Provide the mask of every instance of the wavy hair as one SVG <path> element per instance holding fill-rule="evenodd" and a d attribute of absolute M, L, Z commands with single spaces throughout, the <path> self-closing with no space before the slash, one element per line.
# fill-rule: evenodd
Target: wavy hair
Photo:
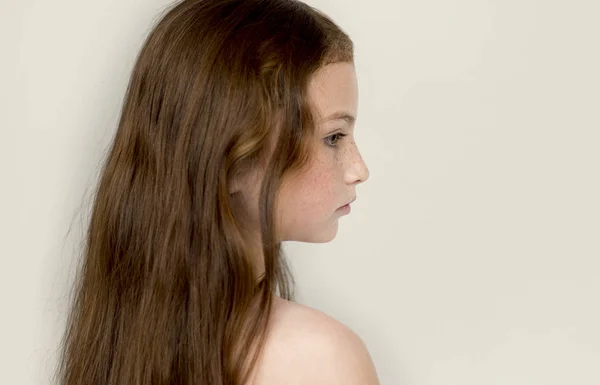
<path fill-rule="evenodd" d="M 88 223 L 55 378 L 60 385 L 240 385 L 246 383 L 264 345 L 274 293 L 292 302 L 294 281 L 277 237 L 275 199 L 287 175 L 306 166 L 311 154 L 309 139 L 314 135 L 315 115 L 307 90 L 312 75 L 324 64 L 353 61 L 353 42 L 329 17 L 307 4 L 294 0 L 185 0 L 174 3 L 165 10 L 144 41 L 131 73 L 115 134 L 102 165 Z M 264 272 L 257 281 L 257 272 L 247 252 L 248 246 L 229 188 L 232 179 L 250 172 L 264 166 L 259 202 L 260 237 L 264 256 Z"/>

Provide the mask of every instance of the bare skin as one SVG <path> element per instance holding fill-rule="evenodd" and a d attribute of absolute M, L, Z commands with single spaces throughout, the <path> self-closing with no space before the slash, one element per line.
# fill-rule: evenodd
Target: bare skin
<path fill-rule="evenodd" d="M 375 366 L 365 345 L 358 335 L 342 323 L 320 311 L 298 304 L 287 301 L 275 296 L 274 300 L 273 317 L 268 332 L 266 344 L 257 365 L 251 375 L 249 385 L 380 385 Z"/>

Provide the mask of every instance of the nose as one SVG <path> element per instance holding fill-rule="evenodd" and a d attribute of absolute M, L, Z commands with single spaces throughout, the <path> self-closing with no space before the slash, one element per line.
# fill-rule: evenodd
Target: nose
<path fill-rule="evenodd" d="M 349 165 L 348 170 L 346 174 L 347 178 L 347 183 L 352 184 L 357 184 L 365 182 L 369 177 L 370 173 L 368 168 L 362 157 L 360 152 L 357 146 L 354 146 L 354 150 L 351 155 L 349 159 Z"/>

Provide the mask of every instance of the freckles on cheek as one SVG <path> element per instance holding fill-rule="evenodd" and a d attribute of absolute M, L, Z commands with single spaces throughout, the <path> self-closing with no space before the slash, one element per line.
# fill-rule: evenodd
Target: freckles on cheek
<path fill-rule="evenodd" d="M 329 167 L 325 167 L 322 163 L 319 167 L 313 168 L 311 172 L 306 175 L 301 182 L 301 209 L 307 211 L 320 212 L 331 209 L 330 205 L 335 204 L 336 198 L 334 192 L 335 178 L 333 172 L 333 168 Z"/>

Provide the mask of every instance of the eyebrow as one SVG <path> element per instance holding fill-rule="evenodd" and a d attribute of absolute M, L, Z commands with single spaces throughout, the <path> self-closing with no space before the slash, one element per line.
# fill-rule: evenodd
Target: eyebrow
<path fill-rule="evenodd" d="M 352 115 L 346 112 L 342 111 L 339 111 L 332 114 L 325 118 L 325 121 L 336 120 L 344 120 L 348 123 L 350 124 L 354 124 L 356 120 L 356 118 Z"/>

